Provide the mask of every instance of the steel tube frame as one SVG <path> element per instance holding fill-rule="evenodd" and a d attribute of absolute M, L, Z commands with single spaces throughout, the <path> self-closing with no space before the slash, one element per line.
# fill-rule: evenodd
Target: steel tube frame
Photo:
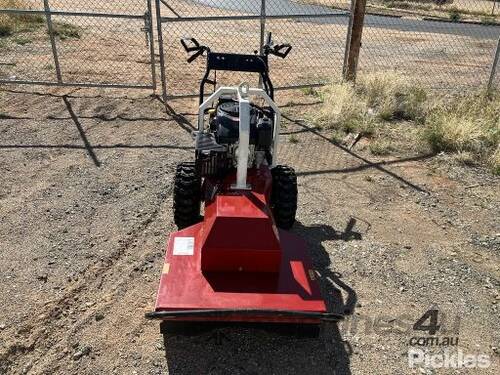
<path fill-rule="evenodd" d="M 153 89 L 153 86 L 137 85 L 130 84 L 94 83 L 90 83 L 76 82 L 72 83 L 49 81 L 25 80 L 8 80 L 0 79 L 0 84 L 28 84 L 46 86 L 74 87 L 104 88 L 128 88 Z"/>
<path fill-rule="evenodd" d="M 155 6 L 156 10 L 157 26 L 157 30 L 158 48 L 160 64 L 160 77 L 162 88 L 162 97 L 164 105 L 167 105 L 167 87 L 165 67 L 165 59 L 163 41 L 163 36 L 162 27 L 163 23 L 161 15 L 161 9 L 160 0 L 156 0 Z"/>
<path fill-rule="evenodd" d="M 147 0 L 147 15 L 145 15 L 145 22 L 147 22 L 148 31 L 149 37 L 150 57 L 151 61 L 151 70 L 152 82 L 153 90 L 156 90 L 157 85 L 156 72 L 156 64 L 155 53 L 153 28 L 152 7 L 152 0 Z"/>

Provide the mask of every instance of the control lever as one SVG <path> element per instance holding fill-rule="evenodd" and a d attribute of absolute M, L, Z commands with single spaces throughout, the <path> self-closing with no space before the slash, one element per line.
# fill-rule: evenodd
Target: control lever
<path fill-rule="evenodd" d="M 292 49 L 292 46 L 289 44 L 285 44 L 273 45 L 272 38 L 272 34 L 270 31 L 267 36 L 267 41 L 264 47 L 264 53 L 267 55 L 271 54 L 281 58 L 286 58 Z"/>
<path fill-rule="evenodd" d="M 188 64 L 192 62 L 202 55 L 205 51 L 209 51 L 209 48 L 205 46 L 200 45 L 198 41 L 194 38 L 181 38 L 181 43 L 183 47 L 188 54 L 194 52 L 187 60 Z"/>

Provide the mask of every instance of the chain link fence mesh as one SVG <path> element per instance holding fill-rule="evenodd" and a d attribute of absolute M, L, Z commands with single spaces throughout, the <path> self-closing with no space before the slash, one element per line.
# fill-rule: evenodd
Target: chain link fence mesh
<path fill-rule="evenodd" d="M 135 1 L 131 0 L 106 2 L 95 0 L 0 0 L 0 78 L 4 83 L 10 81 L 54 83 L 90 85 L 153 87 L 151 68 L 151 56 L 149 44 L 153 39 L 148 40 L 145 28 L 147 20 L 153 21 L 145 16 L 148 9 L 148 0 Z M 52 47 L 45 6 L 48 6 L 55 46 L 56 60 Z M 38 13 L 2 13 L 2 9 L 12 9 L 38 11 Z M 58 80 L 57 69 L 59 63 L 62 81 Z"/>
<path fill-rule="evenodd" d="M 351 4 L 348 0 L 153 0 L 159 4 L 162 22 L 167 92 L 170 96 L 196 95 L 204 67 L 203 58 L 189 65 L 178 39 L 191 35 L 215 51 L 251 53 L 260 48 L 262 15 L 266 14 L 265 31 L 272 31 L 275 42 L 288 42 L 295 48 L 285 61 L 273 57 L 270 65 L 273 81 L 277 87 L 292 87 L 341 81 Z M 475 88 L 485 86 L 489 79 L 495 48 L 500 32 L 500 3 L 491 0 L 368 0 L 357 74 L 395 71 L 430 88 L 447 89 Z M 49 0 L 61 75 L 65 83 L 125 85 L 152 88 L 151 55 L 144 30 L 144 15 L 148 8 L 146 0 L 99 1 L 95 0 Z M 45 14 L 6 14 L 2 9 L 19 9 L 44 10 L 44 0 L 0 0 L 0 81 L 42 81 L 58 83 Z M 218 81 L 225 84 L 237 84 L 244 80 L 256 85 L 255 76 L 238 73 L 218 72 Z M 500 79 L 497 74 L 492 83 L 498 88 Z M 79 15 L 67 15 L 60 12 L 84 12 Z M 156 16 L 150 20 L 156 24 Z"/>
<path fill-rule="evenodd" d="M 187 57 L 179 42 L 182 37 L 194 37 L 202 44 L 217 52 L 252 53 L 260 50 L 261 36 L 261 16 L 265 15 L 265 33 L 272 32 L 275 43 L 289 43 L 293 45 L 292 53 L 284 60 L 272 56 L 270 64 L 271 77 L 275 86 L 283 88 L 327 83 L 334 77 L 340 77 L 342 69 L 349 16 L 348 12 L 335 10 L 331 8 L 286 0 L 261 0 L 247 1 L 237 0 L 217 1 L 213 0 L 189 1 L 170 1 L 164 0 L 159 2 L 163 19 L 162 25 L 164 38 L 167 84 L 167 94 L 171 96 L 196 95 L 205 67 L 205 59 L 198 59 L 189 65 L 186 61 Z M 244 80 L 256 86 L 258 78 L 254 75 L 236 72 L 217 72 L 217 81 L 227 85 L 239 84 Z"/>
<path fill-rule="evenodd" d="M 289 87 L 320 84 L 330 81 L 341 81 L 349 17 L 350 2 L 339 0 L 260 0 L 251 1 L 231 0 L 168 1 L 161 0 L 162 16 L 167 18 L 163 24 L 167 73 L 167 93 L 172 96 L 195 95 L 198 90 L 198 85 L 204 70 L 204 62 L 201 58 L 191 65 L 185 61 L 186 57 L 179 43 L 181 37 L 192 36 L 215 51 L 250 53 L 254 50 L 258 50 L 260 38 L 260 23 L 258 19 L 235 21 L 235 17 L 263 14 L 263 3 L 266 15 L 265 30 L 273 32 L 275 42 L 290 42 L 294 49 L 287 60 L 271 59 L 271 75 L 277 87 Z M 430 88 L 447 90 L 452 89 L 474 88 L 487 85 L 490 73 L 496 42 L 500 34 L 500 27 L 495 23 L 498 19 L 498 8 L 495 1 L 483 0 L 432 0 L 426 1 L 368 0 L 357 73 L 361 75 L 377 72 L 395 72 Z M 219 73 L 219 83 L 236 84 L 247 78 L 241 73 Z"/>
<path fill-rule="evenodd" d="M 460 89 L 464 87 L 478 87 L 487 83 L 496 44 L 500 30 L 498 26 L 491 26 L 418 20 L 389 18 L 384 25 L 380 25 L 379 20 L 367 15 L 363 32 L 363 39 L 358 68 L 358 74 L 385 71 L 394 71 L 416 81 L 425 86 L 437 89 Z"/>

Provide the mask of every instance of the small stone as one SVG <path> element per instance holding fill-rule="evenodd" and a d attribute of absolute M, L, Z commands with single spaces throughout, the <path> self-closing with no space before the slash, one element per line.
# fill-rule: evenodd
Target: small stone
<path fill-rule="evenodd" d="M 95 316 L 95 320 L 98 321 L 100 321 L 104 319 L 104 314 L 100 313 L 97 313 Z"/>
<path fill-rule="evenodd" d="M 85 346 L 73 354 L 73 359 L 76 360 L 80 359 L 81 358 L 90 354 L 91 350 L 92 349 L 88 346 Z"/>
<path fill-rule="evenodd" d="M 4 330 L 6 328 L 6 324 L 2 323 L 0 325 L 0 330 Z"/>

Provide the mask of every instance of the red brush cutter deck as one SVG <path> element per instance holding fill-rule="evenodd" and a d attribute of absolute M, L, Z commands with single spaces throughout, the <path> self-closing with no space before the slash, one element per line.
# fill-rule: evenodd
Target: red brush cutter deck
<path fill-rule="evenodd" d="M 271 32 L 259 55 L 214 52 L 193 38 L 182 39 L 181 44 L 189 55 L 188 62 L 206 55 L 206 71 L 200 85 L 198 116 L 198 129 L 195 133 L 195 161 L 178 164 L 175 177 L 173 203 L 174 221 L 180 230 L 170 234 L 154 312 L 145 315 L 149 318 L 162 319 L 165 327 L 200 326 L 200 322 L 220 324 L 228 323 L 277 323 L 282 328 L 289 325 L 317 329 L 321 321 L 342 319 L 341 315 L 327 312 L 305 243 L 301 238 L 287 231 L 295 221 L 297 206 L 297 177 L 293 168 L 277 163 L 281 113 L 274 99 L 274 87 L 269 76 L 268 58 L 271 54 L 285 59 L 293 48 L 288 44 L 273 44 Z M 217 87 L 216 76 L 211 80 L 212 71 L 259 73 L 262 87 L 253 89 L 245 82 L 236 87 L 219 87 L 205 100 L 205 86 L 209 84 Z M 200 223 L 200 210 L 204 202 L 204 218 Z"/>
<path fill-rule="evenodd" d="M 300 237 L 276 227 L 269 206 L 272 177 L 267 165 L 257 170 L 249 170 L 248 180 L 252 190 L 230 190 L 235 180 L 234 174 L 227 177 L 212 199 L 206 202 L 204 221 L 171 234 L 169 240 L 154 312 L 149 313 L 147 317 L 167 320 L 296 323 L 318 323 L 322 320 L 338 320 L 338 315 L 327 313 L 308 254 L 305 242 Z"/>

